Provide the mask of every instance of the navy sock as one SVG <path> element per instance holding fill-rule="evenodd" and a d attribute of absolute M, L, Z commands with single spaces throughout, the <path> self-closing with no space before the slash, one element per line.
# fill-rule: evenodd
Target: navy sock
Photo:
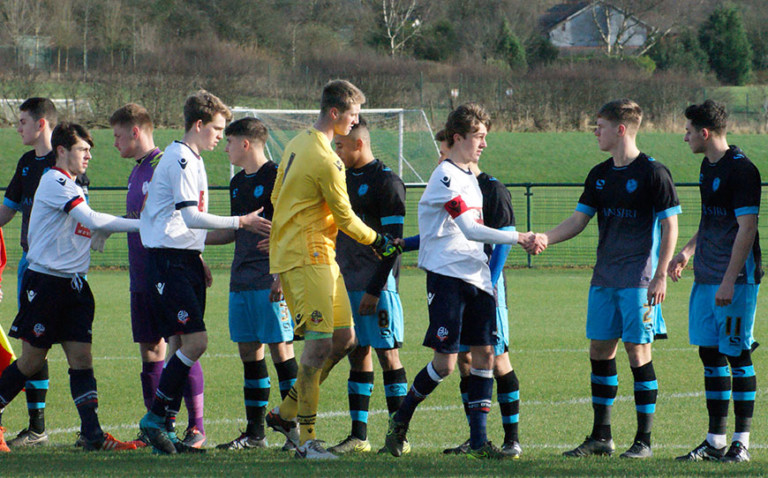
<path fill-rule="evenodd" d="M 520 398 L 519 397 L 519 382 L 513 369 L 507 374 L 496 378 L 497 386 L 497 397 L 501 414 L 504 433 L 504 443 L 519 442 L 518 431 Z"/>
<path fill-rule="evenodd" d="M 461 376 L 459 384 L 460 392 L 460 397 L 462 402 L 464 414 L 468 424 L 470 424 L 469 396 L 468 393 L 470 378 L 469 376 Z"/>
<path fill-rule="evenodd" d="M 21 373 L 18 368 L 17 363 L 13 362 L 4 370 L 0 376 L 0 409 L 5 408 L 21 391 L 24 387 L 28 377 Z"/>
<path fill-rule="evenodd" d="M 470 445 L 472 449 L 480 449 L 487 441 L 487 419 L 491 405 L 494 379 L 493 381 L 493 370 L 481 370 L 473 368 L 470 374 L 468 392 L 468 406 L 470 413 Z"/>
<path fill-rule="evenodd" d="M 756 390 L 756 378 L 750 350 L 745 350 L 740 357 L 728 357 L 732 373 L 732 394 L 734 407 L 735 423 L 735 433 L 741 433 L 750 432 L 754 409 Z"/>
<path fill-rule="evenodd" d="M 351 370 L 349 374 L 348 385 L 348 395 L 350 415 L 352 420 L 352 436 L 362 440 L 367 440 L 367 428 L 370 400 L 374 385 L 374 372 L 353 371 Z"/>
<path fill-rule="evenodd" d="M 591 436 L 596 439 L 601 440 L 607 440 L 612 438 L 611 427 L 611 410 L 617 394 L 618 386 L 618 379 L 615 358 L 608 360 L 590 360 L 592 370 L 591 377 L 592 403 L 594 415 L 593 430 Z"/>
<path fill-rule="evenodd" d="M 706 401 L 709 418 L 708 433 L 716 435 L 724 435 L 726 431 L 728 410 L 731 394 L 731 378 L 726 357 L 715 348 L 700 347 L 698 351 L 704 367 Z"/>
<path fill-rule="evenodd" d="M 395 414 L 394 419 L 399 422 L 409 423 L 415 410 L 418 406 L 439 384 L 443 378 L 435 371 L 431 362 L 426 366 L 416 376 L 412 385 L 399 409 Z"/>
<path fill-rule="evenodd" d="M 30 378 L 26 383 L 26 395 L 29 420 L 29 430 L 37 433 L 41 433 L 45 431 L 45 413 L 46 397 L 49 386 L 49 373 L 47 360 L 45 360 L 42 369 Z"/>
<path fill-rule="evenodd" d="M 656 404 L 658 389 L 658 385 L 652 361 L 642 366 L 635 368 L 631 368 L 634 380 L 634 394 L 637 417 L 637 432 L 635 437 L 635 441 L 640 441 L 650 446 L 651 444 L 651 431 Z"/>
<path fill-rule="evenodd" d="M 298 371 L 298 366 L 295 358 L 291 358 L 282 362 L 274 364 L 277 374 L 281 399 L 284 399 L 295 383 Z"/>
<path fill-rule="evenodd" d="M 191 367 L 184 364 L 178 356 L 174 354 L 167 363 L 163 371 L 151 408 L 151 412 L 158 416 L 163 417 L 166 415 L 166 408 L 177 399 L 178 401 L 175 407 L 177 413 L 180 406 L 180 401 L 184 386 Z"/>
<path fill-rule="evenodd" d="M 81 419 L 81 433 L 87 440 L 92 441 L 100 440 L 103 436 L 103 432 L 100 426 L 97 414 L 98 406 L 98 395 L 95 377 L 92 369 L 79 370 L 69 369 L 71 394 Z"/>
<path fill-rule="evenodd" d="M 264 421 L 269 398 L 270 388 L 271 384 L 265 359 L 256 361 L 244 362 L 244 400 L 246 413 L 247 423 L 246 433 L 250 436 L 259 438 L 264 437 Z"/>
<path fill-rule="evenodd" d="M 387 407 L 390 414 L 398 410 L 404 399 L 407 393 L 408 389 L 406 372 L 404 368 L 386 371 L 383 372 L 383 381 L 385 392 Z"/>

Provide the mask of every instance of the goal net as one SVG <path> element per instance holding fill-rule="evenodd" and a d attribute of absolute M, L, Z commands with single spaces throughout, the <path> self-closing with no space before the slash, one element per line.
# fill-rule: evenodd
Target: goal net
<path fill-rule="evenodd" d="M 397 172 L 406 184 L 425 184 L 435 166 L 439 151 L 434 139 L 434 135 L 422 109 L 363 109 L 361 114 L 368 124 L 371 135 L 371 146 L 375 157 Z M 266 147 L 267 156 L 272 160 L 279 163 L 286 145 L 295 135 L 315 122 L 319 114 L 319 110 L 275 110 L 234 107 L 233 112 L 236 119 L 249 116 L 257 118 L 264 122 L 270 132 Z"/>

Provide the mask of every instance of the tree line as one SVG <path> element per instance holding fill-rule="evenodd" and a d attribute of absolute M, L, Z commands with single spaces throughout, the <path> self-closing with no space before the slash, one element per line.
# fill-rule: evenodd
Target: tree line
<path fill-rule="evenodd" d="M 568 56 L 550 44 L 539 25 L 539 19 L 549 8 L 566 0 L 269 0 L 0 0 L 0 97 L 19 98 L 35 94 L 88 100 L 90 110 L 77 112 L 82 121 L 103 125 L 111 110 L 130 100 L 143 102 L 162 125 L 179 125 L 181 116 L 178 105 L 192 88 L 207 87 L 229 103 L 260 107 L 303 108 L 315 104 L 317 88 L 330 78 L 346 77 L 358 82 L 369 96 L 369 106 L 420 106 L 439 115 L 456 101 L 481 100 L 497 113 L 507 129 L 576 129 L 584 126 L 583 113 L 560 103 L 570 101 L 568 95 L 584 95 L 597 103 L 610 94 L 649 96 L 649 117 L 662 124 L 672 102 L 696 100 L 705 86 L 760 81 L 768 67 L 768 15 L 761 0 L 724 4 L 718 0 L 617 0 L 607 3 L 652 26 L 647 43 L 638 49 L 625 49 L 620 36 L 601 33 L 604 45 L 586 55 Z M 603 90 L 585 91 L 599 77 Z M 567 79 L 574 84 L 562 85 L 557 80 Z M 543 95 L 553 103 L 537 101 Z"/>

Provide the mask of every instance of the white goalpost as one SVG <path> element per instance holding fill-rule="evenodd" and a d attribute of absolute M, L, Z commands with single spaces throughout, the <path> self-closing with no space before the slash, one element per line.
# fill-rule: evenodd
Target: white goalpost
<path fill-rule="evenodd" d="M 425 184 L 434 168 L 439 152 L 431 127 L 423 110 L 419 109 L 387 108 L 385 109 L 363 109 L 360 114 L 367 121 L 371 134 L 372 149 L 375 156 L 397 172 L 406 184 Z M 235 118 L 256 117 L 265 123 L 269 131 L 269 137 L 266 147 L 267 156 L 273 161 L 279 162 L 286 144 L 297 134 L 314 123 L 319 114 L 319 110 L 287 110 L 234 107 L 232 110 Z"/>

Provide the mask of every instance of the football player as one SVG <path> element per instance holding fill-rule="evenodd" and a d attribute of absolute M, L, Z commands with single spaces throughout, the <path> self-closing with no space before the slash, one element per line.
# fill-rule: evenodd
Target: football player
<path fill-rule="evenodd" d="M 483 199 L 477 180 L 469 165 L 478 161 L 486 145 L 486 136 L 491 124 L 488 115 L 480 105 L 470 103 L 460 106 L 450 114 L 445 126 L 448 150 L 445 158 L 433 172 L 419 204 L 419 229 L 420 233 L 419 266 L 427 271 L 427 294 L 430 322 L 423 344 L 435 350 L 433 360 L 418 373 L 402 405 L 391 417 L 386 438 L 386 447 L 393 456 L 401 456 L 409 447 L 406 436 L 410 421 L 416 408 L 455 367 L 460 343 L 469 344 L 472 357 L 468 394 L 468 407 L 470 411 L 470 455 L 479 458 L 506 458 L 504 454 L 487 440 L 486 425 L 493 387 L 493 346 L 496 340 L 496 315 L 490 271 L 482 243 L 505 244 L 528 243 L 533 234 L 492 229 L 483 225 Z"/>
<path fill-rule="evenodd" d="M 176 141 L 167 147 L 156 168 L 149 186 L 144 208 L 139 219 L 142 244 L 149 252 L 147 275 L 150 282 L 152 313 L 158 316 L 161 335 L 165 337 L 178 336 L 176 341 L 171 344 L 171 355 L 164 368 L 150 409 L 140 422 L 140 428 L 157 451 L 164 454 L 202 450 L 182 442 L 166 428 L 166 413 L 178 409 L 182 393 L 191 369 L 207 348 L 207 335 L 204 320 L 206 289 L 212 279 L 202 259 L 206 229 L 244 229 L 268 235 L 270 223 L 259 216 L 260 209 L 246 215 L 225 217 L 208 214 L 208 182 L 201 151 L 214 149 L 223 136 L 226 123 L 232 117 L 229 108 L 216 96 L 204 90 L 200 90 L 187 98 L 184 107 L 185 133 L 181 141 Z"/>
<path fill-rule="evenodd" d="M 671 279 L 677 281 L 690 258 L 694 254 L 694 284 L 691 292 L 689 316 L 689 342 L 699 347 L 699 353 L 704 369 L 704 380 L 709 423 L 706 439 L 692 451 L 677 458 L 684 461 L 718 460 L 726 462 L 749 461 L 750 432 L 756 393 L 756 378 L 751 353 L 756 344 L 753 333 L 757 296 L 762 275 L 761 253 L 757 225 L 761 195 L 761 180 L 759 171 L 738 147 L 729 145 L 726 137 L 727 113 L 723 105 L 707 99 L 703 104 L 689 106 L 685 111 L 687 121 L 685 139 L 693 153 L 706 155 L 701 163 L 699 184 L 702 208 L 698 231 L 668 265 Z M 735 429 L 730 446 L 726 451 L 726 428 L 730 398 L 734 399 Z"/>
<path fill-rule="evenodd" d="M 225 244 L 235 241 L 234 257 L 231 269 L 229 304 L 229 324 L 231 340 L 237 343 L 244 370 L 243 390 L 247 425 L 239 437 L 216 448 L 233 450 L 264 447 L 268 444 L 265 437 L 264 422 L 271 384 L 265 359 L 264 344 L 268 344 L 277 375 L 281 397 L 285 397 L 295 382 L 298 368 L 293 351 L 293 323 L 283 298 L 279 277 L 269 273 L 269 243 L 267 237 L 246 231 L 218 230 L 207 233 L 206 244 Z M 225 131 L 227 144 L 226 151 L 232 165 L 243 169 L 230 180 L 230 194 L 231 214 L 237 216 L 261 209 L 265 220 L 272 220 L 273 209 L 270 199 L 277 173 L 277 165 L 265 157 L 264 150 L 268 135 L 267 127 L 258 119 L 249 117 L 238 120 L 228 125 Z M 288 439 L 285 443 L 289 449 L 294 443 Z"/>
<path fill-rule="evenodd" d="M 92 138 L 86 129 L 75 123 L 60 123 L 52 132 L 51 145 L 56 155 L 56 166 L 41 176 L 35 195 L 29 222 L 28 237 L 29 247 L 27 257 L 29 265 L 23 276 L 20 309 L 8 335 L 23 340 L 21 356 L 5 369 L 0 379 L 0 408 L 4 409 L 23 388 L 26 381 L 44 366 L 48 352 L 53 344 L 61 343 L 69 364 L 70 389 L 81 420 L 81 437 L 83 446 L 88 450 L 122 450 L 137 449 L 134 444 L 121 442 L 102 430 L 97 416 L 98 396 L 93 370 L 91 349 L 94 300 L 86 277 L 90 261 L 91 231 L 101 229 L 113 232 L 134 232 L 138 230 L 138 220 L 120 218 L 93 211 L 87 204 L 83 190 L 75 181 L 75 177 L 85 172 L 91 158 Z M 3 428 L 0 426 L 0 450 L 9 451 L 3 439 Z"/>
<path fill-rule="evenodd" d="M 354 240 L 375 247 L 383 255 L 397 254 L 400 250 L 390 238 L 373 230 L 355 215 L 349 203 L 343 164 L 330 145 L 334 135 L 346 135 L 357 122 L 361 105 L 365 102 L 365 95 L 347 80 L 333 80 L 324 86 L 321 99 L 321 112 L 313 126 L 301 132 L 289 142 L 283 155 L 272 195 L 274 210 L 270 247 L 270 272 L 279 273 L 288 307 L 296 320 L 295 333 L 306 339 L 295 385 L 280 405 L 268 414 L 266 420 L 268 426 L 290 437 L 298 419 L 300 430 L 299 446 L 294 456 L 309 459 L 331 459 L 337 456 L 326 450 L 316 438 L 315 427 L 321 382 L 334 365 L 344 357 L 355 343 L 351 308 L 344 281 L 335 258 L 335 239 L 339 228 Z"/>
<path fill-rule="evenodd" d="M 130 305 L 133 340 L 138 343 L 142 360 L 140 379 L 145 407 L 149 410 L 165 363 L 166 343 L 156 326 L 157 322 L 151 314 L 150 299 L 150 285 L 146 273 L 148 253 L 142 244 L 138 233 L 127 233 L 130 283 Z M 153 122 L 147 110 L 142 106 L 130 102 L 114 112 L 109 121 L 113 130 L 114 144 L 121 157 L 134 159 L 136 163 L 129 176 L 126 200 L 126 218 L 139 218 L 154 170 L 163 154 L 155 145 L 153 135 Z M 189 423 L 183 442 L 198 447 L 205 443 L 203 420 L 203 398 L 204 380 L 201 364 L 197 361 L 190 371 L 190 377 L 185 388 L 184 397 L 188 411 Z M 167 412 L 167 426 L 170 432 L 174 431 L 178 407 Z M 134 443 L 139 447 L 146 446 L 149 442 L 142 433 Z M 95 232 L 93 242 L 98 238 L 107 240 L 100 234 Z"/>
<path fill-rule="evenodd" d="M 388 411 L 392 413 L 398 409 L 407 391 L 407 377 L 398 352 L 403 342 L 403 311 L 398 291 L 399 257 L 382 260 L 370 248 L 353 240 L 341 231 L 337 238 L 337 260 L 346 284 L 354 318 L 354 326 L 358 344 L 349 356 L 350 366 L 348 385 L 349 404 L 352 426 L 350 435 L 340 443 L 328 450 L 335 454 L 371 451 L 367 435 L 367 424 L 370 398 L 373 390 L 374 377 L 371 347 L 375 351 L 383 372 L 383 381 Z M 377 232 L 402 237 L 405 212 L 405 187 L 400 177 L 382 162 L 374 157 L 371 147 L 371 136 L 367 123 L 361 116 L 348 135 L 336 135 L 334 141 L 337 153 L 346 167 L 346 184 L 353 211 Z"/>
<path fill-rule="evenodd" d="M 667 266 L 673 255 L 678 233 L 677 216 L 681 211 L 675 187 L 668 169 L 664 165 L 643 153 L 636 147 L 636 136 L 642 120 L 642 109 L 633 100 L 624 99 L 607 102 L 598 112 L 595 132 L 600 150 L 612 153 L 611 158 L 595 166 L 588 175 L 575 212 L 555 228 L 544 234 L 537 234 L 531 251 L 537 253 L 547 246 L 570 239 L 582 232 L 592 217 L 598 215 L 599 244 L 589 295 L 586 329 L 590 344 L 592 403 L 594 417 L 592 433 L 579 446 L 564 453 L 568 458 L 590 455 L 611 455 L 615 449 L 611 431 L 611 412 L 618 388 L 618 378 L 615 359 L 619 338 L 624 342 L 633 376 L 637 424 L 637 430 L 632 446 L 620 457 L 638 459 L 651 457 L 651 431 L 658 389 L 652 358 L 652 345 L 655 335 L 655 323 L 660 321 L 661 307 L 666 295 Z"/>

